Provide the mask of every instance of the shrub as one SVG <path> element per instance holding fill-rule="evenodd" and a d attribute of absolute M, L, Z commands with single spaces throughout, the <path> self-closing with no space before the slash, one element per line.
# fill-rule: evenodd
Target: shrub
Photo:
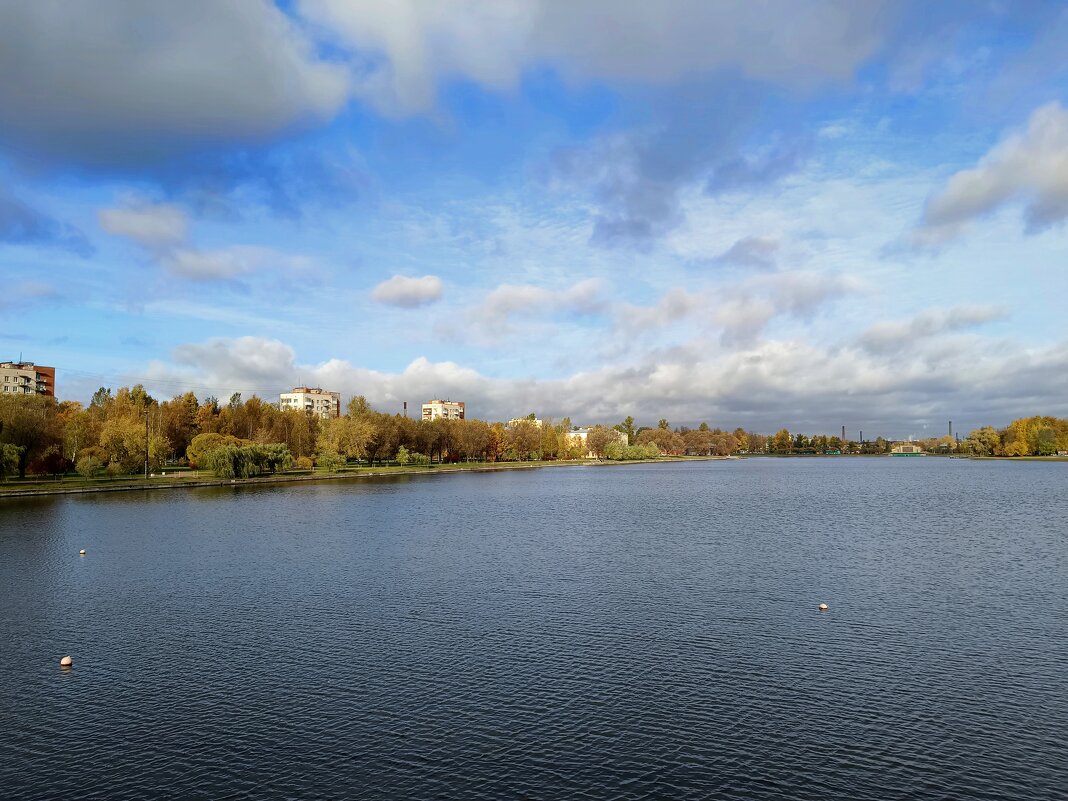
<path fill-rule="evenodd" d="M 94 454 L 84 455 L 77 460 L 76 467 L 77 473 L 87 479 L 97 476 L 103 470 L 103 464 Z"/>
<path fill-rule="evenodd" d="M 317 466 L 327 472 L 338 472 L 348 461 L 337 452 L 329 451 L 323 451 L 316 457 Z"/>

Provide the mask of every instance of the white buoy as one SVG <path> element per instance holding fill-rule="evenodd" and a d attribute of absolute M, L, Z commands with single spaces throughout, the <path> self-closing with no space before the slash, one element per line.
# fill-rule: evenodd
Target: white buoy
<path fill-rule="evenodd" d="M 60 666 L 66 668 L 72 667 L 72 659 L 69 655 L 67 656 L 63 656 L 60 661 Z"/>
<path fill-rule="evenodd" d="M 818 607 L 820 611 L 827 611 L 829 607 L 826 603 L 820 603 Z"/>
<path fill-rule="evenodd" d="M 85 549 L 81 549 L 79 552 L 79 555 L 82 556 L 86 555 L 86 551 Z"/>

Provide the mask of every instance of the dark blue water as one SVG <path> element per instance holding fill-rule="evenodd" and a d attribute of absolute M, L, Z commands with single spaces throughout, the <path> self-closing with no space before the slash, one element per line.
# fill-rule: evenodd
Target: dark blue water
<path fill-rule="evenodd" d="M 1068 464 L 825 458 L 579 468 L 278 487 L 0 501 L 0 797 L 13 798 L 709 799 L 1062 799 L 1068 797 Z M 64 653 L 75 659 L 70 671 L 57 666 Z"/>

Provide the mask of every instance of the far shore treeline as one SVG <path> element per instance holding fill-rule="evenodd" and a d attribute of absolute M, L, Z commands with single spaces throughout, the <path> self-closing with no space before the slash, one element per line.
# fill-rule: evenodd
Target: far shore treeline
<path fill-rule="evenodd" d="M 159 403 L 139 385 L 114 392 L 100 387 L 89 405 L 34 395 L 0 396 L 0 480 L 16 475 L 62 475 L 74 471 L 84 477 L 133 475 L 146 467 L 153 472 L 176 466 L 206 469 L 221 477 L 244 477 L 293 469 L 335 471 L 350 463 L 414 465 L 447 462 L 488 462 L 584 459 L 634 460 L 668 456 L 724 456 L 737 454 L 822 455 L 890 453 L 893 443 L 880 437 L 870 441 L 844 441 L 837 436 L 795 434 L 784 428 L 771 436 L 738 429 L 672 427 L 664 418 L 652 427 L 637 426 L 632 416 L 615 425 L 592 426 L 583 440 L 568 434 L 574 430 L 570 418 L 538 420 L 534 414 L 508 424 L 474 419 L 426 421 L 373 410 L 362 396 L 353 399 L 341 417 L 323 420 L 298 410 L 283 410 L 254 396 L 244 400 L 236 393 L 224 404 L 210 397 L 201 402 L 190 392 Z M 1038 416 L 1016 420 L 1002 430 L 984 426 L 958 442 L 947 436 L 917 441 L 926 452 L 992 456 L 1045 456 L 1068 452 L 1068 420 Z"/>

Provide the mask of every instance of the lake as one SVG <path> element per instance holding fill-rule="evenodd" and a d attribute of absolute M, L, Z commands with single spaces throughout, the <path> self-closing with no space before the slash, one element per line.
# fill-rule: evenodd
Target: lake
<path fill-rule="evenodd" d="M 1068 463 L 870 458 L 769 459 L 553 469 L 276 486 L 0 500 L 0 797 L 65 798 L 660 799 L 1048 799 L 1068 797 Z"/>

